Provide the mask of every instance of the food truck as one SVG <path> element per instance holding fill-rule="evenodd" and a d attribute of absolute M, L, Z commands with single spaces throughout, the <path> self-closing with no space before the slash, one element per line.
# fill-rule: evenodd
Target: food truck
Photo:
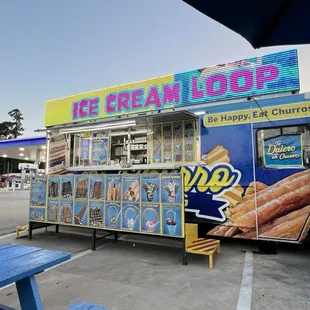
<path fill-rule="evenodd" d="M 310 197 L 310 130 L 309 119 L 310 111 L 309 94 L 299 94 L 300 87 L 297 50 L 289 50 L 186 72 L 98 90 L 53 100 L 46 102 L 45 124 L 48 136 L 47 149 L 47 180 L 44 184 L 34 179 L 30 212 L 30 223 L 39 222 L 130 231 L 180 237 L 186 235 L 184 222 L 197 224 L 201 236 L 227 237 L 302 243 L 309 229 Z M 42 195 L 46 187 L 46 197 Z"/>

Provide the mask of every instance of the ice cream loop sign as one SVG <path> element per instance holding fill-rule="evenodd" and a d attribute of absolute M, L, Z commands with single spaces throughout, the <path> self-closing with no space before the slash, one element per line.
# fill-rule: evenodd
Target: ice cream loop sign
<path fill-rule="evenodd" d="M 297 50 L 293 50 L 244 60 L 182 73 L 110 88 L 60 99 L 53 100 L 46 103 L 46 110 L 45 125 L 50 126 L 73 122 L 140 112 L 192 105 L 249 96 L 295 90 L 299 89 Z"/>

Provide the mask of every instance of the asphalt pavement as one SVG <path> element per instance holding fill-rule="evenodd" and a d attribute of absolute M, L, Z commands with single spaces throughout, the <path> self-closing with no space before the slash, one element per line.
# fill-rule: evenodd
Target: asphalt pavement
<path fill-rule="evenodd" d="M 90 251 L 91 240 L 89 231 L 72 229 L 61 227 L 60 233 L 56 234 L 53 227 L 49 227 L 47 232 L 43 229 L 34 231 L 32 241 L 24 237 L 18 240 L 11 234 L 0 236 L 0 243 L 16 243 L 66 251 L 72 254 L 71 260 L 37 276 L 40 292 L 45 310 L 65 309 L 74 302 L 83 300 L 103 305 L 110 310 L 181 309 L 243 310 L 280 309 L 310 309 L 308 301 L 310 296 L 309 243 L 302 246 L 292 245 L 279 245 L 278 255 L 262 255 L 257 252 L 257 244 L 241 240 L 225 240 L 221 242 L 221 254 L 215 256 L 213 270 L 208 269 L 208 257 L 189 255 L 189 265 L 185 266 L 181 265 L 181 252 L 174 241 L 167 242 L 160 238 L 146 237 L 125 237 L 116 243 L 111 239 L 99 241 L 97 251 Z M 14 231 L 16 224 L 25 225 L 27 221 L 29 192 L 20 192 L 8 193 L 0 192 L 0 231 Z M 0 302 L 20 310 L 15 285 L 0 290 Z M 150 243 L 145 245 L 143 241 Z"/>

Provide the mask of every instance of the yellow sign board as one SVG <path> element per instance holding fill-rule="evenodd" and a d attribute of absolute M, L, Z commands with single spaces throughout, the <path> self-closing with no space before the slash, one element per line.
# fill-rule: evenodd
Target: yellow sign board
<path fill-rule="evenodd" d="M 304 102 L 298 103 L 272 106 L 242 110 L 214 113 L 206 114 L 203 119 L 203 123 L 204 127 L 214 127 L 235 125 L 251 123 L 251 122 L 255 123 L 273 121 L 283 120 L 296 118 L 300 118 L 310 116 L 310 102 Z"/>

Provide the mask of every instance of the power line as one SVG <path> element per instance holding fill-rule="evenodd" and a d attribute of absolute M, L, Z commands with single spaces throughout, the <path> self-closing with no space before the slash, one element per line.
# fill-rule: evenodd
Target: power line
<path fill-rule="evenodd" d="M 265 114 L 265 117 L 272 123 L 274 127 L 277 127 L 273 129 L 278 130 L 280 134 L 284 133 L 289 134 L 293 134 L 290 132 L 286 131 L 282 128 L 277 128 L 278 126 L 274 123 L 275 122 L 271 120 L 265 112 L 260 105 L 257 100 L 252 97 L 249 97 L 248 100 L 253 100 L 260 109 L 263 114 Z"/>

